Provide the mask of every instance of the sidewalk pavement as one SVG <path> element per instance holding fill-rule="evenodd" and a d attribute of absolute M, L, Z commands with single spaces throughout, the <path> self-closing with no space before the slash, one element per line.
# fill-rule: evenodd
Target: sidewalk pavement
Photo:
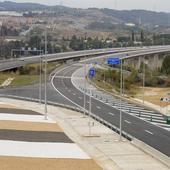
<path fill-rule="evenodd" d="M 101 167 L 98 166 L 94 160 L 90 158 L 88 154 L 82 150 L 79 146 L 68 137 L 58 125 L 55 120 L 52 120 L 49 116 L 48 120 L 44 119 L 44 115 L 37 111 L 41 110 L 36 109 L 37 112 L 29 110 L 29 107 L 24 104 L 20 102 L 14 103 L 15 108 L 11 108 L 10 102 L 5 102 L 1 102 L 0 98 L 0 169 L 5 170 L 48 170 L 52 170 L 56 169 L 63 170 L 85 170 L 90 169 L 97 170 L 101 170 Z M 17 104 L 21 103 L 23 109 Z"/>
<path fill-rule="evenodd" d="M 97 122 L 89 118 L 85 117 L 80 113 L 57 107 L 52 106 L 48 106 L 48 113 L 51 118 L 56 121 L 59 125 L 69 137 L 72 140 L 78 144 L 82 148 L 105 170 L 152 170 L 150 169 L 159 170 L 168 170 L 169 168 L 151 156 L 141 150 L 137 148 L 129 141 L 123 139 L 123 141 L 119 141 L 119 135 Z M 0 98 L 0 101 L 12 104 L 20 108 L 28 109 L 39 112 L 43 113 L 44 109 L 44 105 L 41 105 L 36 103 L 4 98 Z M 89 135 L 89 122 L 95 122 L 90 124 L 95 126 L 91 126 L 91 135 Z"/>

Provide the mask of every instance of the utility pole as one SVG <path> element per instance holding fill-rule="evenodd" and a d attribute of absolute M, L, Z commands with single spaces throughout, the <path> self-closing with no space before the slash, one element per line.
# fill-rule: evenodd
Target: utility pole
<path fill-rule="evenodd" d="M 144 99 L 145 93 L 144 95 L 145 91 L 145 70 L 146 70 L 145 66 L 146 68 L 145 63 L 145 56 L 144 56 L 143 69 L 143 106 L 144 104 Z"/>
<path fill-rule="evenodd" d="M 39 72 L 40 70 L 39 81 L 39 104 L 43 103 L 42 102 L 41 100 L 42 96 L 41 94 L 42 90 L 42 57 L 40 57 L 40 67 Z M 41 54 L 40 53 L 40 55 L 41 55 Z"/>
<path fill-rule="evenodd" d="M 84 72 L 84 116 L 86 116 L 86 61 L 85 59 Z"/>
<path fill-rule="evenodd" d="M 47 114 L 47 27 L 45 30 L 45 109 L 44 107 L 45 115 L 45 120 L 47 120 L 48 119 Z"/>
<path fill-rule="evenodd" d="M 121 58 L 120 74 L 120 141 L 122 141 L 122 90 L 123 86 L 122 79 L 123 79 L 122 70 L 123 70 L 122 63 L 123 62 Z"/>

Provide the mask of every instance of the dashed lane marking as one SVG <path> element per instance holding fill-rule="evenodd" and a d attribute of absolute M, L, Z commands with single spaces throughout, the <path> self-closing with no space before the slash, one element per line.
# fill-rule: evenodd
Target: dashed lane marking
<path fill-rule="evenodd" d="M 101 107 L 99 106 L 95 106 L 98 108 L 96 109 L 101 109 Z"/>
<path fill-rule="evenodd" d="M 109 112 L 108 114 L 112 116 L 114 116 L 116 114 Z"/>
<path fill-rule="evenodd" d="M 144 131 L 148 133 L 152 135 L 153 135 L 153 133 L 147 130 Z"/>
<path fill-rule="evenodd" d="M 125 120 L 123 121 L 129 124 L 131 124 L 131 122 L 127 120 Z"/>

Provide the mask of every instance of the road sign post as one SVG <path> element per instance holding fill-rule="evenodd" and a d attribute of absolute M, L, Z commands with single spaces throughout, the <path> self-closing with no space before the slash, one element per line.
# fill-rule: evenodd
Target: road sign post
<path fill-rule="evenodd" d="M 89 77 L 91 78 L 95 76 L 95 69 L 94 68 L 90 68 L 89 73 Z"/>
<path fill-rule="evenodd" d="M 107 64 L 110 65 L 120 65 L 120 61 L 121 62 L 119 58 L 108 58 L 107 60 Z"/>
<path fill-rule="evenodd" d="M 161 103 L 168 103 L 170 100 L 168 97 L 161 97 L 160 100 Z M 165 111 L 168 116 L 168 104 L 166 107 L 166 111 Z"/>
<path fill-rule="evenodd" d="M 120 142 L 122 139 L 122 98 L 123 84 L 123 73 L 122 75 L 123 71 L 123 63 L 122 59 L 116 58 L 108 58 L 107 60 L 107 64 L 111 66 L 114 65 L 120 65 L 120 120 L 119 124 L 120 128 Z"/>
<path fill-rule="evenodd" d="M 91 123 L 90 119 L 91 113 L 92 109 L 91 111 L 92 107 L 92 94 L 91 87 L 89 87 L 90 89 L 89 102 L 89 124 L 88 122 L 89 128 L 89 136 L 91 136 Z M 88 74 L 90 78 L 93 78 L 95 75 L 95 71 L 94 67 L 92 67 L 89 69 L 89 73 Z"/>

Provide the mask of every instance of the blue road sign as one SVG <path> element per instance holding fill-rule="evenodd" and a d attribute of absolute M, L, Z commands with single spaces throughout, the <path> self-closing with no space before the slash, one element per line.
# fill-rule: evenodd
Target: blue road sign
<path fill-rule="evenodd" d="M 95 75 L 95 69 L 94 68 L 90 68 L 89 73 L 89 77 L 94 77 Z"/>
<path fill-rule="evenodd" d="M 110 65 L 119 65 L 120 63 L 120 59 L 118 58 L 108 58 L 107 60 L 107 64 Z"/>

